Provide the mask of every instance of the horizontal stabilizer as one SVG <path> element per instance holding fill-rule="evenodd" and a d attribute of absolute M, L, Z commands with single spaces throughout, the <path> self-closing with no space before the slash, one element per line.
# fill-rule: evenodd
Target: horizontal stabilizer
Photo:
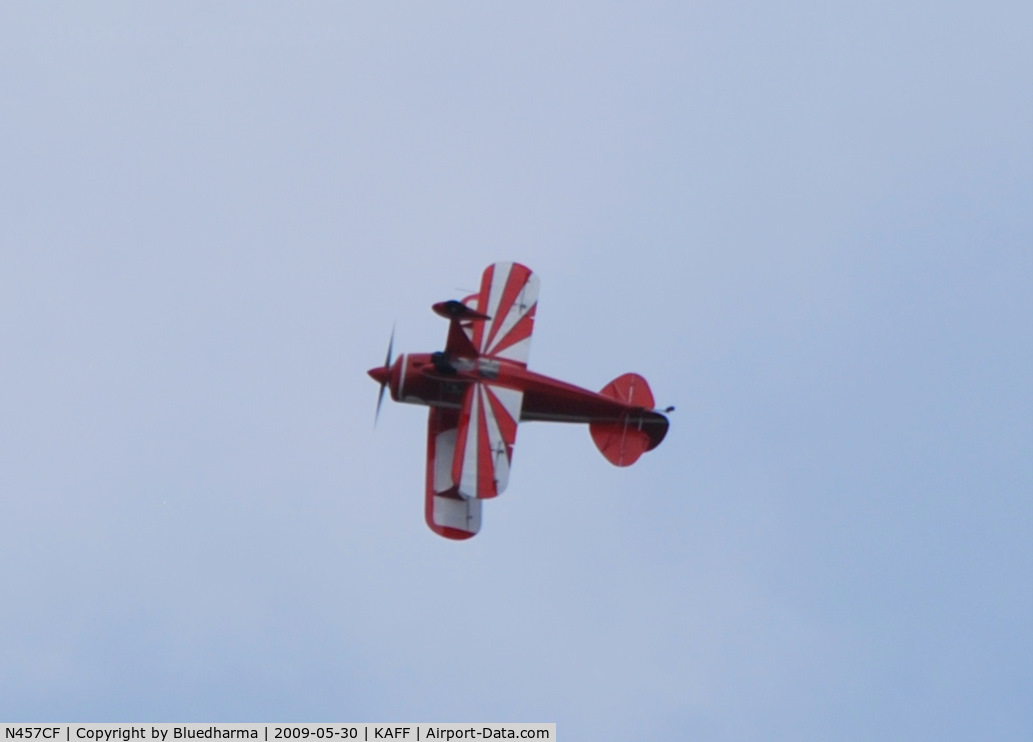
<path fill-rule="evenodd" d="M 629 466 L 636 462 L 642 454 L 658 446 L 667 433 L 669 422 L 664 415 L 653 410 L 654 399 L 648 384 L 642 376 L 632 373 L 627 373 L 613 380 L 600 391 L 601 395 L 625 404 L 630 408 L 619 420 L 590 422 L 589 429 L 594 443 L 607 460 L 617 466 Z"/>
<path fill-rule="evenodd" d="M 449 319 L 453 319 L 461 321 L 476 320 L 490 320 L 490 317 L 479 312 L 462 302 L 455 300 L 448 300 L 450 301 L 439 302 L 432 305 L 432 309 L 439 315 Z"/>

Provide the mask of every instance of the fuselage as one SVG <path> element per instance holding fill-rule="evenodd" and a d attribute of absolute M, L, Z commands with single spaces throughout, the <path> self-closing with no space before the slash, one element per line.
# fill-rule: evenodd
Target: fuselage
<path fill-rule="evenodd" d="M 520 417 L 521 421 L 546 421 L 584 423 L 622 420 L 629 412 L 640 408 L 560 380 L 531 371 L 521 365 L 503 359 L 450 357 L 443 353 L 419 353 L 400 355 L 392 365 L 370 369 L 368 373 L 376 382 L 387 383 L 393 400 L 400 402 L 436 407 L 460 409 L 467 386 L 473 383 L 483 382 L 524 392 Z"/>

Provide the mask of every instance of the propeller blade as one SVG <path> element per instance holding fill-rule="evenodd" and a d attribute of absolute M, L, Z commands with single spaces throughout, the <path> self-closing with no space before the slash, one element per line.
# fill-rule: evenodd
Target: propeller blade
<path fill-rule="evenodd" d="M 386 386 L 386 383 L 382 383 L 380 386 L 376 408 L 374 424 L 374 428 L 376 426 L 382 404 L 383 399 Z"/>
<path fill-rule="evenodd" d="M 374 427 L 376 427 L 389 377 L 388 375 L 380 384 L 374 422 Z M 383 369 L 389 373 L 392 364 L 393 342 L 395 331 L 395 325 L 393 324 L 384 365 Z"/>

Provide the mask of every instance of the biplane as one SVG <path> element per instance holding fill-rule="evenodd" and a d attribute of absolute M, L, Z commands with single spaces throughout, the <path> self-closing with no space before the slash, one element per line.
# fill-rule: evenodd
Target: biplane
<path fill-rule="evenodd" d="M 519 421 L 587 423 L 594 444 L 610 463 L 623 467 L 635 463 L 643 453 L 660 445 L 670 425 L 663 411 L 654 410 L 654 398 L 644 377 L 628 372 L 611 381 L 598 393 L 531 371 L 527 366 L 539 291 L 538 277 L 520 263 L 497 263 L 484 270 L 479 292 L 460 300 L 435 303 L 432 310 L 450 321 L 444 350 L 431 353 L 404 353 L 392 362 L 393 331 L 384 364 L 367 372 L 380 386 L 376 412 L 378 417 L 386 388 L 394 401 L 429 406 L 426 475 L 425 516 L 428 527 L 443 537 L 460 540 L 474 536 L 481 527 L 483 501 L 500 495 L 507 485 Z"/>

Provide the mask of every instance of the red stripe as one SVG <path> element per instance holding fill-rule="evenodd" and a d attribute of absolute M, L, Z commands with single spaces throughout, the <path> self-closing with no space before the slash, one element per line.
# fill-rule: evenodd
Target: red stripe
<path fill-rule="evenodd" d="M 464 397 L 459 417 L 455 454 L 452 467 L 453 482 L 458 486 L 461 481 L 462 467 L 469 436 L 469 430 L 471 422 L 471 414 L 473 395 L 476 391 L 476 385 L 471 384 L 467 389 Z"/>
<path fill-rule="evenodd" d="M 482 394 L 479 412 L 478 449 L 477 498 L 489 498 L 497 495 L 494 479 L 494 456 L 488 436 L 486 414 L 483 385 L 477 384 L 478 391 Z"/>
<path fill-rule="evenodd" d="M 483 314 L 487 314 L 489 310 L 488 304 L 494 272 L 494 264 L 486 269 L 482 275 L 482 279 L 478 301 L 478 307 L 477 311 Z M 474 347 L 481 351 L 483 347 L 481 342 L 483 338 L 485 321 L 474 322 L 473 338 L 472 339 Z"/>
<path fill-rule="evenodd" d="M 465 540 L 471 538 L 475 535 L 475 532 L 469 532 L 445 526 L 437 526 L 436 524 L 431 528 L 441 536 L 454 540 Z"/>

